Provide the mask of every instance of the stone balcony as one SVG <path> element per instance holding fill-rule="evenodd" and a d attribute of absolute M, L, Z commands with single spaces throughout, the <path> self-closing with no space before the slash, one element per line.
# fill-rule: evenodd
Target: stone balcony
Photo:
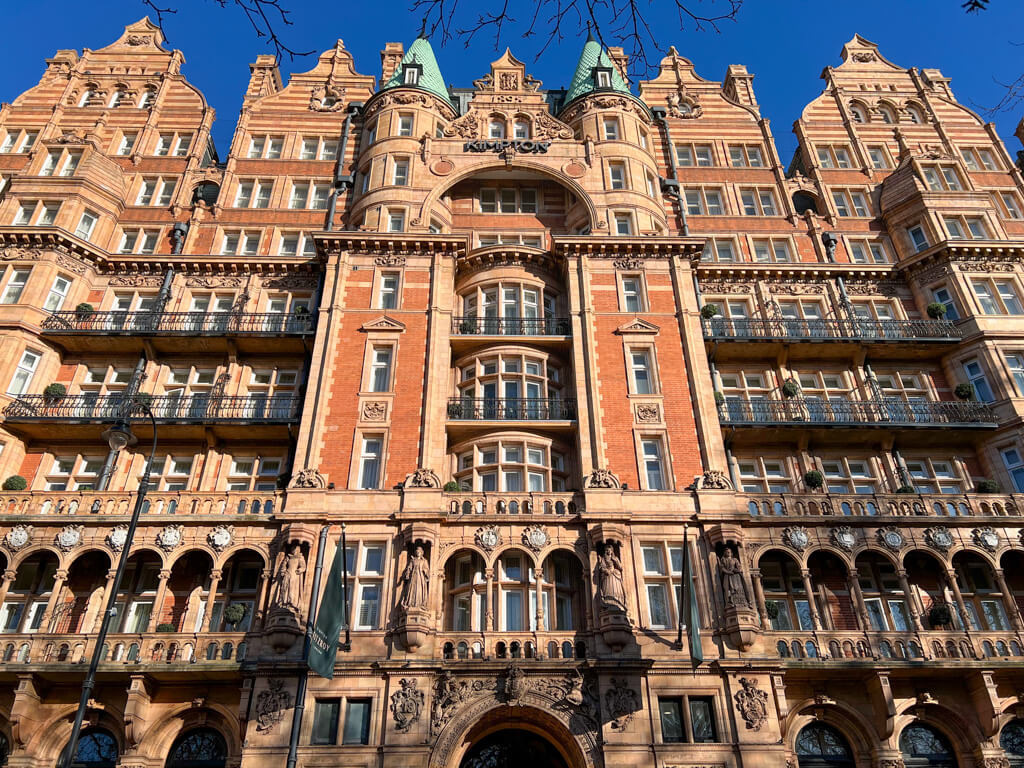
<path fill-rule="evenodd" d="M 474 660 L 487 661 L 511 659 L 564 660 L 584 659 L 589 655 L 594 656 L 594 641 L 591 634 L 583 631 L 508 631 L 494 632 L 446 631 L 437 634 L 437 645 L 445 660 Z"/>
<path fill-rule="evenodd" d="M 509 516 L 575 516 L 583 509 L 582 496 L 570 492 L 502 493 L 445 492 L 444 497 L 445 508 L 450 516 L 488 515 Z"/>
<path fill-rule="evenodd" d="M 915 516 L 950 517 L 1018 517 L 1024 509 L 1024 495 L 990 494 L 928 494 L 906 493 L 836 494 L 822 493 L 743 494 L 748 512 L 753 516 Z"/>
<path fill-rule="evenodd" d="M 130 515 L 136 496 L 134 492 L 60 491 L 0 492 L 0 518 L 11 517 L 21 518 L 38 516 L 71 515 L 119 516 L 126 518 Z M 142 513 L 149 515 L 201 516 L 252 515 L 274 515 L 282 510 L 283 492 L 191 492 L 185 491 L 173 492 L 147 491 Z"/>
<path fill-rule="evenodd" d="M 934 428 L 991 429 L 997 427 L 997 416 L 990 406 L 984 403 L 965 401 L 907 401 L 900 398 L 886 398 L 860 401 L 843 398 L 820 399 L 814 398 L 764 399 L 747 399 L 728 397 L 716 407 L 722 425 L 742 427 L 837 428 Z"/>
<path fill-rule="evenodd" d="M 919 631 L 897 632 L 851 630 L 847 631 L 826 630 L 814 631 L 772 631 L 763 633 L 765 653 L 790 662 L 827 662 L 860 663 L 873 668 L 879 663 L 923 664 L 927 662 L 980 662 L 989 663 L 1001 661 L 1021 665 L 1024 654 L 1024 640 L 1019 633 L 1010 631 Z"/>

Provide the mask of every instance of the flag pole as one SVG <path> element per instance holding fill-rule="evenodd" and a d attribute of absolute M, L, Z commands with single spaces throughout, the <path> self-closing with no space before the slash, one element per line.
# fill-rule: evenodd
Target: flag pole
<path fill-rule="evenodd" d="M 341 525 L 342 557 L 343 557 L 343 600 L 345 612 L 344 626 L 345 628 L 345 640 L 340 649 L 344 652 L 348 652 L 351 650 L 350 635 L 350 613 L 348 583 L 347 550 L 346 537 L 346 525 L 343 521 Z M 288 766 L 288 768 L 293 768 L 293 766 Z"/>
<path fill-rule="evenodd" d="M 678 619 L 677 636 L 676 643 L 682 651 L 683 637 L 684 616 L 688 616 L 688 612 L 684 612 L 684 608 L 688 602 L 686 598 L 688 585 L 687 581 L 688 565 L 688 531 L 687 526 L 684 522 L 683 529 L 683 537 L 682 560 L 680 579 L 680 590 L 677 608 Z"/>
<path fill-rule="evenodd" d="M 304 704 L 309 672 L 308 662 L 317 610 L 323 564 L 329 527 L 324 525 L 320 532 L 314 575 L 307 616 L 307 625 L 303 644 L 302 662 L 297 685 L 286 768 L 295 768 L 297 760 L 297 749 L 304 708 Z"/>

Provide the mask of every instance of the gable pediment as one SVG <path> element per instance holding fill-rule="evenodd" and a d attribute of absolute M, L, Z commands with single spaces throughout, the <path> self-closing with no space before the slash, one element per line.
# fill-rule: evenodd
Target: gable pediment
<path fill-rule="evenodd" d="M 403 332 L 406 328 L 405 324 L 387 316 L 381 316 L 365 323 L 361 327 L 361 331 L 392 332 Z"/>
<path fill-rule="evenodd" d="M 615 333 L 620 334 L 656 334 L 660 332 L 660 327 L 641 318 L 634 318 L 634 319 L 620 326 L 616 329 Z"/>

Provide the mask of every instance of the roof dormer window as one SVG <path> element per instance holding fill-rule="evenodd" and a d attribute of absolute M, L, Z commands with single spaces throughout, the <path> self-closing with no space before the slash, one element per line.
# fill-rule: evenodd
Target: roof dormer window
<path fill-rule="evenodd" d="M 413 86 L 418 86 L 419 84 L 422 73 L 422 65 L 412 62 L 404 65 L 403 70 L 403 75 L 402 80 L 404 85 Z"/>
<path fill-rule="evenodd" d="M 610 89 L 612 86 L 612 70 L 608 67 L 597 67 L 593 68 L 595 87 L 599 89 Z"/>

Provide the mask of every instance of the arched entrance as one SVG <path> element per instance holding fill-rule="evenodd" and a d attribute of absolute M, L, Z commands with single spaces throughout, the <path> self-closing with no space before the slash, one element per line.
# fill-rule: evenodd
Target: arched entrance
<path fill-rule="evenodd" d="M 533 732 L 520 729 L 510 728 L 493 732 L 473 745 L 460 762 L 459 768 L 517 768 L 522 765 L 531 768 L 569 768 L 561 754 L 551 743 L 541 736 Z"/>

